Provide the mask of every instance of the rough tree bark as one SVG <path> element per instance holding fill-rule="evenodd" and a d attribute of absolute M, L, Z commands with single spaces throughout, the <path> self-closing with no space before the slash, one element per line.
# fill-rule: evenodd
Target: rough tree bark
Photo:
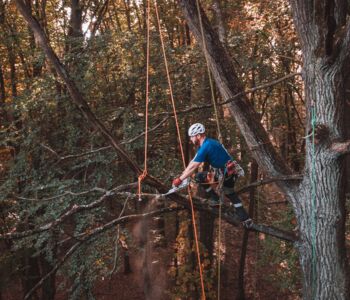
<path fill-rule="evenodd" d="M 345 187 L 343 178 L 344 154 L 349 151 L 349 144 L 344 142 L 345 138 L 344 131 L 345 79 L 349 70 L 350 42 L 350 20 L 346 21 L 346 15 L 349 7 L 346 0 L 313 1 L 290 0 L 296 27 L 300 37 L 304 59 L 304 70 L 303 75 L 305 86 L 307 108 L 309 112 L 313 103 L 316 110 L 316 136 L 315 157 L 313 161 L 313 147 L 309 138 L 307 142 L 305 174 L 303 181 L 298 184 L 286 181 L 278 184 L 288 197 L 293 207 L 299 225 L 300 239 L 297 244 L 303 275 L 303 295 L 305 299 L 349 299 L 349 280 L 348 263 L 345 251 L 345 226 L 344 193 Z M 210 67 L 223 99 L 228 100 L 243 90 L 241 82 L 237 76 L 230 59 L 204 13 L 201 13 L 203 22 L 205 43 L 203 48 L 198 15 L 195 0 L 179 0 L 190 29 L 208 57 Z M 272 176 L 287 175 L 291 173 L 290 169 L 280 157 L 269 141 L 267 133 L 261 125 L 255 111 L 243 95 L 227 105 L 239 127 L 254 157 L 263 171 Z M 316 174 L 313 182 L 317 185 L 314 198 L 311 197 L 312 183 L 312 174 Z M 306 123 L 310 125 L 310 113 Z M 332 146 L 333 143 L 339 143 L 339 147 Z M 311 230 L 315 223 L 315 231 Z"/>

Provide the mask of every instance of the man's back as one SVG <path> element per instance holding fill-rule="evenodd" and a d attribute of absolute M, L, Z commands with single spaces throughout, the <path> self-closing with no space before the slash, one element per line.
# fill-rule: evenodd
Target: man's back
<path fill-rule="evenodd" d="M 208 162 L 212 167 L 217 168 L 224 168 L 227 161 L 231 160 L 232 158 L 222 144 L 220 144 L 217 140 L 209 138 L 206 138 L 198 150 L 196 155 L 193 160 L 193 161 L 202 163 L 203 162 Z"/>

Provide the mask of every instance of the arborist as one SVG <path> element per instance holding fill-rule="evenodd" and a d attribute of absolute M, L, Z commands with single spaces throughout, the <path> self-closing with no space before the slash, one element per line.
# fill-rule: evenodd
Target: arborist
<path fill-rule="evenodd" d="M 221 177 L 223 181 L 222 187 L 222 191 L 229 199 L 232 203 L 235 209 L 237 215 L 241 221 L 244 227 L 249 228 L 252 224 L 252 220 L 247 213 L 242 204 L 241 200 L 235 192 L 234 189 L 235 182 L 238 177 L 245 175 L 243 170 L 236 161 L 234 161 L 225 148 L 218 140 L 208 138 L 205 133 L 205 128 L 203 124 L 199 123 L 195 123 L 189 127 L 188 134 L 192 143 L 196 146 L 199 147 L 195 156 L 182 173 L 181 175 L 173 180 L 173 186 L 178 187 L 187 178 L 191 176 L 200 165 L 205 162 L 209 163 L 214 171 L 214 180 L 219 180 Z M 220 200 L 219 196 L 209 184 L 209 187 L 205 189 L 207 198 L 210 198 L 210 205 L 218 205 Z M 195 177 L 197 183 L 208 185 L 210 172 L 198 172 Z"/>

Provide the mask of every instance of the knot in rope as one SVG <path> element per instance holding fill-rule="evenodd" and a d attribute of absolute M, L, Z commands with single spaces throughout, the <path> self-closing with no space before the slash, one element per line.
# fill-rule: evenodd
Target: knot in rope
<path fill-rule="evenodd" d="M 142 182 L 148 174 L 146 168 L 138 177 L 138 200 L 140 201 L 142 200 L 141 195 L 141 184 Z"/>

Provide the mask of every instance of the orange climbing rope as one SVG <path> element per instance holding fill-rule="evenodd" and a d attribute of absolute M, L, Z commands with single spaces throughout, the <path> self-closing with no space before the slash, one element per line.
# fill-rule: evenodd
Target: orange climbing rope
<path fill-rule="evenodd" d="M 150 28 L 149 24 L 150 18 L 150 0 L 147 0 L 147 22 L 146 20 L 147 26 L 147 37 L 146 64 L 146 93 L 145 97 L 146 101 L 145 114 L 145 128 L 144 159 L 144 168 L 143 173 L 138 176 L 138 196 L 139 202 L 141 199 L 141 192 L 142 187 L 141 186 L 142 182 L 147 175 L 147 168 L 148 136 L 148 115 L 149 93 L 149 66 L 150 46 L 150 42 L 149 44 L 150 36 Z"/>
<path fill-rule="evenodd" d="M 185 157 L 182 145 L 181 136 L 177 116 L 176 108 L 174 99 L 173 94 L 171 82 L 168 66 L 165 49 L 164 44 L 160 22 L 158 11 L 157 2 L 155 0 L 154 5 L 155 5 L 155 9 L 157 20 L 162 49 L 164 60 L 169 88 L 170 95 L 173 109 L 174 117 L 176 125 L 177 132 L 179 144 L 184 168 L 186 168 Z M 202 300 L 206 299 L 204 284 L 202 267 L 201 262 L 199 247 L 195 214 L 193 203 L 190 186 L 188 186 L 188 192 L 191 209 L 192 221 L 194 232 L 197 256 L 200 275 L 201 286 L 202 290 Z"/>

